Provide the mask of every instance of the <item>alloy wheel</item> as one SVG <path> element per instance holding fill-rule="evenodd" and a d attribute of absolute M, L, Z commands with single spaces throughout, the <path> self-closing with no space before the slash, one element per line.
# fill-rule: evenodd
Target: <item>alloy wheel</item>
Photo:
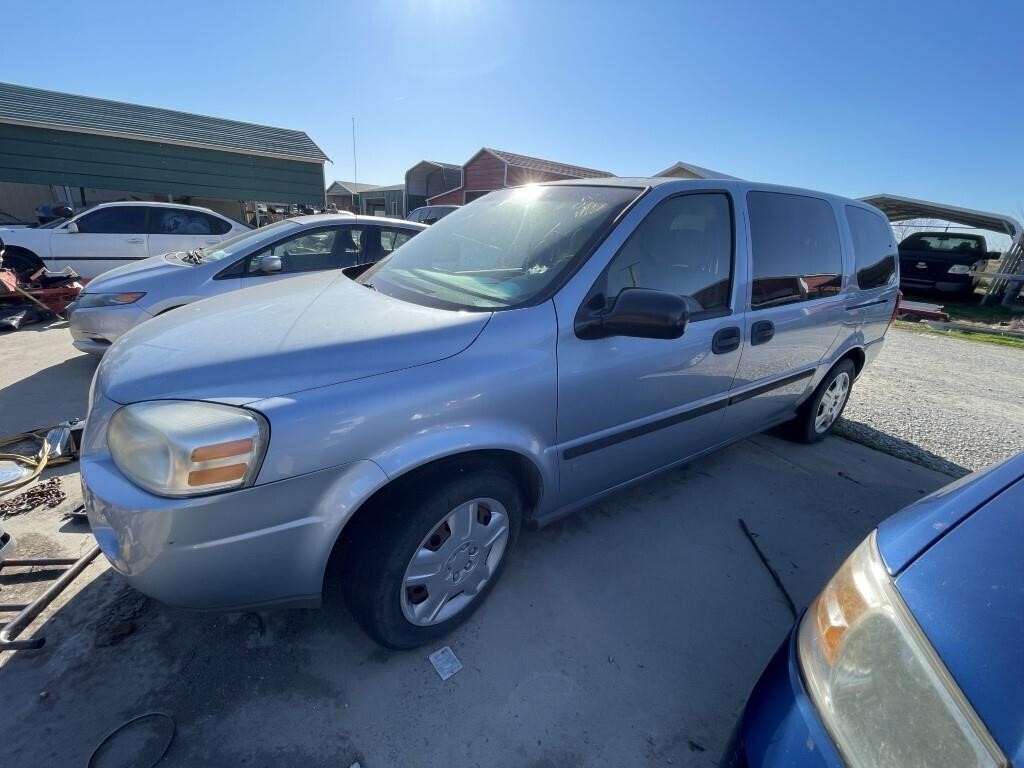
<path fill-rule="evenodd" d="M 850 386 L 850 376 L 844 371 L 836 376 L 823 393 L 819 403 L 815 417 L 814 427 L 817 434 L 823 434 L 833 425 L 841 412 L 849 394 Z"/>

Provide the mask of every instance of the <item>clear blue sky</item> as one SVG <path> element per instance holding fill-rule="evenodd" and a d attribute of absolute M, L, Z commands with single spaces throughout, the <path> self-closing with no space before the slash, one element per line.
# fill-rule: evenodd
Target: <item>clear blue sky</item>
<path fill-rule="evenodd" d="M 727 2 L 521 2 L 517 0 L 441 0 L 358 2 L 84 2 L 45 4 L 6 0 L 0 12 L 4 27 L 0 80 L 307 131 L 334 161 L 326 167 L 327 180 L 353 178 L 350 118 L 356 117 L 360 181 L 400 183 L 406 168 L 423 158 L 462 163 L 484 145 L 629 175 L 649 175 L 680 159 L 751 179 L 806 186 L 855 196 L 884 191 L 1021 215 L 1024 211 L 1023 54 L 1015 43 L 1024 22 L 1022 2 Z"/>

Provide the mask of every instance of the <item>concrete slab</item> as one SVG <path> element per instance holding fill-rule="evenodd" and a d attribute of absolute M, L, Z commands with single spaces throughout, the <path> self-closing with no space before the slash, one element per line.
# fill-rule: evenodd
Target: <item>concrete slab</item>
<path fill-rule="evenodd" d="M 386 652 L 365 637 L 335 598 L 323 610 L 225 616 L 183 612 L 143 599 L 100 562 L 90 567 L 74 592 L 45 614 L 33 629 L 48 636 L 44 650 L 0 655 L 0 684 L 8 717 L 0 721 L 5 767 L 83 764 L 106 732 L 132 716 L 156 709 L 170 712 L 178 723 L 176 739 L 162 765 L 420 766 L 714 766 L 749 689 L 793 622 L 787 604 L 737 523 L 744 519 L 798 607 L 808 602 L 849 552 L 877 522 L 950 478 L 838 438 L 803 447 L 764 434 L 640 485 L 542 531 L 526 531 L 501 583 L 470 623 L 433 647 L 411 652 Z M 12 407 L 6 389 L 0 396 L 0 433 L 69 417 L 92 369 L 76 353 L 58 350 L 55 328 L 42 336 L 53 349 L 32 352 L 44 372 L 56 366 L 46 403 Z M 59 510 L 42 510 L 4 523 L 33 548 L 78 553 L 91 543 L 88 533 L 60 521 Z M 464 667 L 443 683 L 427 656 L 449 644 Z M 38 585 L 7 585 L 0 576 L 0 597 Z M 3 360 L 10 359 L 11 336 L 0 338 Z M 73 464 L 65 486 L 75 492 Z M 15 384 L 6 365 L 0 376 Z"/>

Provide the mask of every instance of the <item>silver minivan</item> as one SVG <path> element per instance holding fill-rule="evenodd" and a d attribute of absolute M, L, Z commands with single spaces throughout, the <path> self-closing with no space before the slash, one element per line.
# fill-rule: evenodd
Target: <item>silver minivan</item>
<path fill-rule="evenodd" d="M 857 376 L 878 352 L 898 302 L 898 268 L 894 236 L 883 214 L 863 202 L 802 190 L 725 180 L 603 179 L 533 185 L 493 192 L 449 215 L 362 274 L 316 274 L 195 303 L 187 314 L 159 317 L 129 332 L 110 348 L 97 371 L 82 455 L 83 487 L 92 528 L 111 565 L 140 590 L 168 603 L 210 610 L 318 603 L 329 568 L 358 620 L 379 643 L 403 649 L 431 641 L 466 619 L 495 584 L 524 524 L 543 525 L 619 489 L 761 430 L 785 423 L 796 440 L 815 442 L 832 430 Z"/>

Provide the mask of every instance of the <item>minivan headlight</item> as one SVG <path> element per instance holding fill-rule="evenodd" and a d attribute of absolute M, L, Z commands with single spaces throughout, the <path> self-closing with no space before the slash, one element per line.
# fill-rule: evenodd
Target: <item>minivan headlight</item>
<path fill-rule="evenodd" d="M 129 292 L 127 293 L 85 293 L 81 294 L 76 302 L 76 309 L 126 305 L 134 303 L 146 295 L 145 292 Z"/>
<path fill-rule="evenodd" d="M 193 401 L 151 401 L 125 406 L 114 413 L 108 426 L 107 441 L 113 461 L 123 474 L 143 489 L 157 495 L 175 497 L 197 496 L 251 485 L 257 475 L 267 444 L 268 428 L 265 420 L 257 414 L 244 409 L 221 404 Z"/>
<path fill-rule="evenodd" d="M 849 768 L 868 768 L 907 765 L 1006 766 L 1005 757 L 975 713 L 906 607 L 880 557 L 873 532 L 851 555 L 806 612 L 798 628 L 798 655 L 805 684 L 825 725 Z"/>
<path fill-rule="evenodd" d="M 953 264 L 948 270 L 948 274 L 961 275 L 971 274 L 974 270 L 974 266 L 963 264 Z"/>

